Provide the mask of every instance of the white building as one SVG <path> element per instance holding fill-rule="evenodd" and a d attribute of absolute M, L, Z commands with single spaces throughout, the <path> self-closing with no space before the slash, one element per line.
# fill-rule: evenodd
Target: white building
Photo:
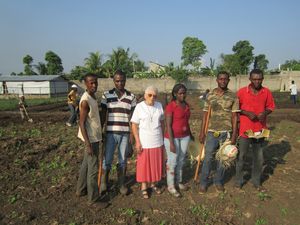
<path fill-rule="evenodd" d="M 44 95 L 53 96 L 62 95 L 68 93 L 68 81 L 60 75 L 33 75 L 31 76 L 0 76 L 0 95 L 7 94 L 18 95 L 22 94 L 27 95 Z"/>

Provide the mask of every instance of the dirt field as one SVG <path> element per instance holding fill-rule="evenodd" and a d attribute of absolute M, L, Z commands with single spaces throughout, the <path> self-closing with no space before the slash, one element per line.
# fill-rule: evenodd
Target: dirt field
<path fill-rule="evenodd" d="M 0 218 L 0 224 L 109 224 L 231 224 L 258 224 L 294 225 L 299 224 L 300 214 L 299 202 L 300 196 L 300 171 L 299 167 L 300 159 L 300 109 L 287 103 L 278 104 L 278 109 L 269 117 L 269 125 L 271 129 L 271 137 L 265 151 L 264 186 L 268 189 L 267 193 L 257 193 L 248 182 L 244 187 L 242 191 L 238 192 L 233 188 L 234 168 L 226 172 L 225 194 L 218 194 L 213 186 L 210 186 L 206 195 L 199 195 L 198 190 L 199 186 L 192 181 L 195 165 L 187 160 L 184 176 L 189 187 L 188 191 L 182 193 L 182 198 L 176 199 L 166 192 L 159 196 L 154 193 L 149 200 L 142 199 L 138 184 L 135 182 L 134 157 L 130 160 L 127 181 L 131 191 L 128 196 L 121 196 L 115 187 L 106 197 L 110 202 L 110 206 L 103 210 L 96 208 L 89 208 L 86 203 L 86 197 L 75 197 L 75 189 L 79 167 L 82 159 L 83 145 L 76 137 L 78 127 L 66 127 L 65 122 L 69 115 L 66 106 L 46 106 L 30 108 L 29 112 L 35 123 L 21 123 L 18 112 L 0 112 Z M 193 132 L 196 138 L 199 131 L 201 112 L 197 96 L 189 97 L 189 101 L 192 107 L 192 116 L 191 123 Z M 249 156 L 245 177 L 249 179 L 251 155 Z M 115 166 L 110 184 L 114 184 L 116 180 Z M 160 183 L 165 188 L 165 180 Z M 191 147 L 198 145 L 194 143 Z"/>

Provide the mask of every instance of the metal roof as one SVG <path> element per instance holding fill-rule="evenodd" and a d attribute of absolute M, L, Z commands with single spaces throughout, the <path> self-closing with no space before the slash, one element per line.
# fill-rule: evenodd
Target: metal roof
<path fill-rule="evenodd" d="M 15 75 L 17 76 L 0 76 L 0 81 L 50 81 L 55 80 L 60 78 L 65 79 L 60 75 L 37 75 L 25 76 L 21 76 Z"/>

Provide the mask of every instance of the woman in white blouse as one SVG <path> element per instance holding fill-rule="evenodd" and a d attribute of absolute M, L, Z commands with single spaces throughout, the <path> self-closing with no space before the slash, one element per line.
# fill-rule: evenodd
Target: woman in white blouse
<path fill-rule="evenodd" d="M 132 131 L 135 138 L 135 148 L 137 152 L 136 177 L 137 182 L 141 183 L 142 198 L 149 199 L 148 187 L 152 188 L 152 190 L 158 194 L 162 192 L 155 184 L 161 180 L 163 172 L 163 159 L 164 149 L 163 145 L 164 117 L 164 112 L 161 103 L 156 100 L 158 92 L 157 88 L 150 86 L 146 88 L 144 96 L 145 100 L 137 104 L 131 119 L 132 125 Z"/>

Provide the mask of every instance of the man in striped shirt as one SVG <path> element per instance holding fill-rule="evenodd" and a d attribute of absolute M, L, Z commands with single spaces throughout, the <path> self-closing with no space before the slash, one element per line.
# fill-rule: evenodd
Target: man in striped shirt
<path fill-rule="evenodd" d="M 130 124 L 129 122 L 134 109 L 136 105 L 136 98 L 134 94 L 125 89 L 126 77 L 125 73 L 121 71 L 116 71 L 113 78 L 114 83 L 115 87 L 111 90 L 104 92 L 102 97 L 101 104 L 102 109 L 101 114 L 101 121 L 106 124 L 106 140 L 105 157 L 103 161 L 103 173 L 100 190 L 101 193 L 107 191 L 107 186 L 109 174 L 111 167 L 116 146 L 118 146 L 118 175 L 120 190 L 121 194 L 126 195 L 128 190 L 125 184 L 125 175 L 127 162 L 126 157 L 126 151 L 131 140 L 130 135 Z"/>

